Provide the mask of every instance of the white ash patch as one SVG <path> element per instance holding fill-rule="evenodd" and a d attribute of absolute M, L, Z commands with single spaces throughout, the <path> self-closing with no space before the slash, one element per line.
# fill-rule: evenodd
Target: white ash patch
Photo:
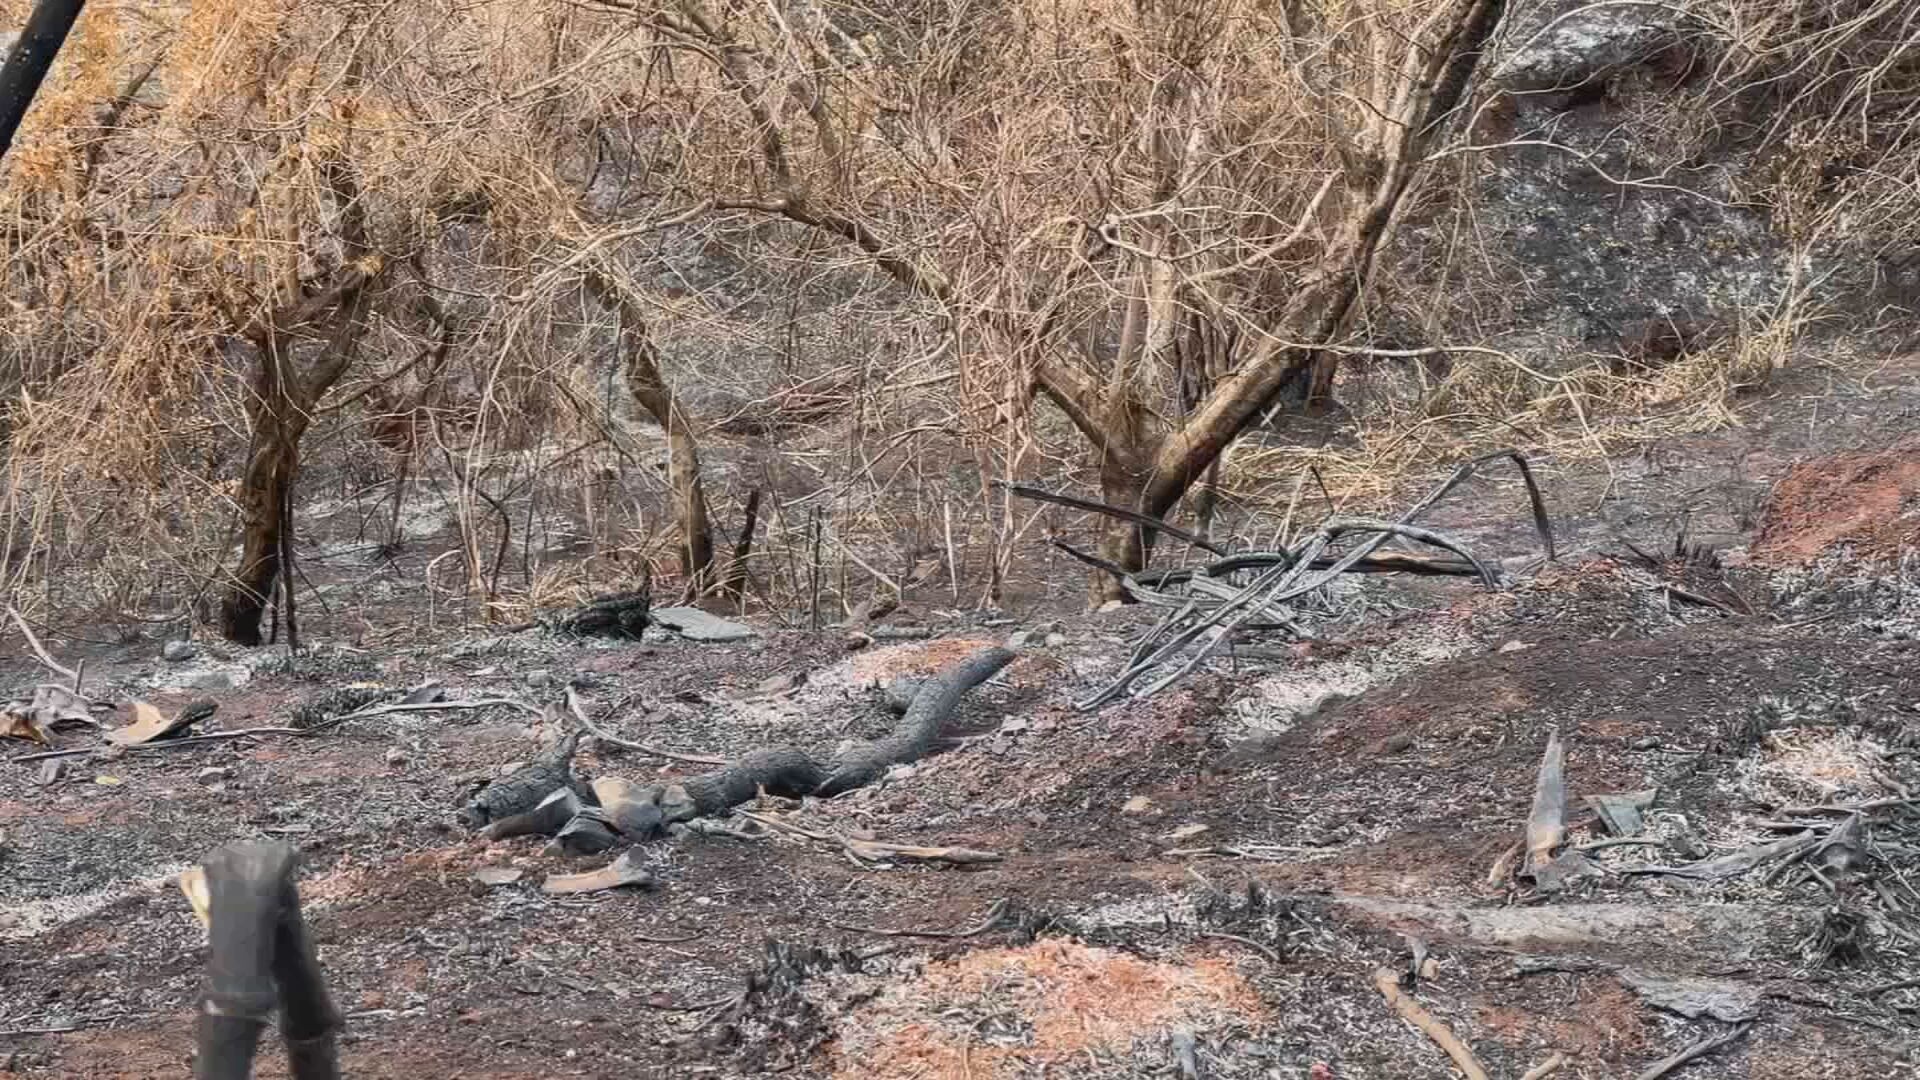
<path fill-rule="evenodd" d="M 1290 730 L 1299 721 L 1334 700 L 1356 696 L 1414 670 L 1463 656 L 1480 646 L 1464 628 L 1450 625 L 1430 626 L 1393 641 L 1365 657 L 1346 657 L 1307 664 L 1302 667 L 1262 677 L 1245 686 L 1228 704 L 1226 713 L 1241 725 L 1240 735 L 1277 734 Z"/>
<path fill-rule="evenodd" d="M 135 895 L 173 887 L 174 878 L 190 867 L 182 862 L 149 872 L 141 876 L 78 894 L 32 899 L 11 898 L 0 904 L 0 941 L 30 939 L 91 916 L 120 900 Z M 191 918 L 190 909 L 183 897 L 178 908 L 184 917 Z"/>
<path fill-rule="evenodd" d="M 1734 764 L 1731 788 L 1742 796 L 1762 805 L 1816 804 L 1833 799 L 1872 799 L 1891 793 L 1875 774 L 1886 774 L 1883 764 L 1888 747 L 1871 737 L 1850 731 L 1791 729 L 1769 733 L 1763 745 Z"/>

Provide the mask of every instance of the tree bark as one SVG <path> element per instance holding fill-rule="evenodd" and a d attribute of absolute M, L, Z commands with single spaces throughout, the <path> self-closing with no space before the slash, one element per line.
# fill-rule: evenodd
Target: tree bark
<path fill-rule="evenodd" d="M 704 592 L 714 571 L 714 542 L 702 480 L 698 438 L 690 418 L 680 406 L 663 376 L 658 351 L 650 336 L 644 313 L 631 297 L 597 269 L 588 273 L 585 281 L 590 291 L 619 314 L 625 376 L 634 401 L 664 428 L 668 444 L 668 474 L 679 537 L 679 559 L 688 597 Z"/>
<path fill-rule="evenodd" d="M 243 535 L 243 550 L 237 570 L 222 602 L 221 635 L 240 645 L 255 646 L 262 643 L 260 622 L 280 569 L 284 522 L 282 510 L 291 504 L 290 495 L 298 463 L 299 430 L 290 430 L 284 421 L 288 411 L 267 398 L 256 385 L 255 404 L 249 409 L 255 444 L 242 480 L 240 495 Z"/>

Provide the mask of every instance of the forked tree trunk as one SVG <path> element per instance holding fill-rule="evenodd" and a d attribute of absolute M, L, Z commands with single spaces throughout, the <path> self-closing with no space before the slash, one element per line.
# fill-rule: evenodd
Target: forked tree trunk
<path fill-rule="evenodd" d="M 620 314 L 624 374 L 634 401 L 664 428 L 668 444 L 668 475 L 679 537 L 678 552 L 687 596 L 697 596 L 713 584 L 714 548 L 710 518 L 703 488 L 698 439 L 689 416 L 683 411 L 663 376 L 658 351 L 651 338 L 643 311 L 635 301 L 606 276 L 595 270 L 586 276 L 587 289 Z"/>
<path fill-rule="evenodd" d="M 254 441 L 239 493 L 243 530 L 241 559 L 223 597 L 220 632 L 228 639 L 242 645 L 261 644 L 260 622 L 277 577 L 284 571 L 282 554 L 291 550 L 292 487 L 298 470 L 299 443 L 319 402 L 348 370 L 363 326 L 363 308 L 370 286 L 383 270 L 383 261 L 370 250 L 356 179 L 345 161 L 326 161 L 322 174 L 342 214 L 341 239 L 351 259 L 329 287 L 260 318 L 239 332 L 257 352 L 246 404 Z M 303 371 L 294 354 L 300 335 L 318 323 L 330 324 L 330 332 L 309 370 Z"/>
<path fill-rule="evenodd" d="M 254 442 L 239 493 L 243 529 L 241 558 L 223 599 L 221 632 L 229 641 L 248 646 L 261 644 L 260 621 L 283 563 L 283 553 L 290 551 L 292 494 L 299 463 L 299 445 L 316 405 L 348 369 L 361 324 L 361 301 L 375 272 L 363 266 L 347 271 L 335 287 L 296 306 L 279 326 L 269 322 L 246 331 L 259 351 L 247 405 Z M 337 324 L 310 371 L 302 373 L 291 355 L 294 328 L 324 313 L 330 313 Z"/>
<path fill-rule="evenodd" d="M 1143 486 L 1137 495 L 1115 490 L 1103 463 L 1103 493 L 1109 501 L 1154 517 L 1165 517 L 1256 416 L 1303 378 L 1308 401 L 1326 403 L 1336 367 L 1317 346 L 1336 342 L 1367 283 L 1389 225 L 1444 122 L 1464 103 L 1471 76 L 1503 13 L 1505 0 L 1451 0 L 1449 17 L 1428 24 L 1442 29 L 1429 46 L 1415 45 L 1406 62 L 1407 84 L 1395 101 L 1395 114 L 1380 126 L 1378 174 L 1364 189 L 1352 192 L 1356 202 L 1337 227 L 1317 266 L 1298 286 L 1275 325 L 1281 334 L 1267 336 L 1233 372 L 1215 383 L 1204 401 L 1175 429 L 1153 439 L 1114 431 L 1094 404 L 1089 378 L 1054 364 L 1038 369 L 1039 386 L 1105 455 L 1104 461 L 1135 461 Z M 1148 551 L 1137 527 L 1118 522 L 1108 527 L 1101 554 L 1128 570 L 1143 569 Z M 1113 593 L 1097 582 L 1090 598 L 1098 603 Z"/>

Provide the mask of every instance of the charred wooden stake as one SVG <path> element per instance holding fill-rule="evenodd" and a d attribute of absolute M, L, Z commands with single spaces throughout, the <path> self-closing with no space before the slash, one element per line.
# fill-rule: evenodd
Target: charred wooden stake
<path fill-rule="evenodd" d="M 209 966 L 199 1018 L 195 1080 L 248 1080 L 262 1027 L 278 1010 L 293 1080 L 338 1080 L 337 1036 L 342 1018 L 330 998 L 301 914 L 292 874 L 299 854 L 287 843 L 271 842 L 232 844 L 213 853 L 203 863 L 210 942 Z"/>

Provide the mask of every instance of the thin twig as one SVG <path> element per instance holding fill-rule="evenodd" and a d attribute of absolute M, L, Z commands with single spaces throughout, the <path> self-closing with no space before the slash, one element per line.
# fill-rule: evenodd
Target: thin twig
<path fill-rule="evenodd" d="M 991 483 L 1015 496 L 1035 501 L 1047 502 L 1118 518 L 1151 530 L 1158 531 L 1216 555 L 1229 554 L 1225 548 L 1184 529 L 1169 524 L 1160 518 L 1094 501 L 1055 493 L 1027 485 L 996 480 Z"/>
<path fill-rule="evenodd" d="M 1235 934 L 1219 931 L 1201 930 L 1196 932 L 1200 937 L 1220 939 L 1237 942 L 1255 950 L 1275 965 L 1279 965 L 1283 962 L 1279 954 L 1270 947 L 1250 938 Z"/>
<path fill-rule="evenodd" d="M 1657 1080 L 1672 1073 L 1684 1065 L 1740 1038 L 1751 1028 L 1753 1022 L 1749 1020 L 1738 1025 L 1730 1031 L 1704 1039 L 1653 1065 L 1638 1075 L 1637 1080 Z"/>
<path fill-rule="evenodd" d="M 469 701 L 389 704 L 338 715 L 304 728 L 286 727 L 258 727 L 163 739 L 123 748 L 128 752 L 163 751 L 242 738 L 276 735 L 303 737 L 315 735 L 349 721 L 394 713 L 442 710 L 460 710 L 496 706 L 512 706 L 538 715 L 538 710 L 524 702 L 502 698 Z M 22 755 L 6 759 L 10 765 L 51 759 L 89 755 L 102 747 L 82 747 Z"/>
<path fill-rule="evenodd" d="M 1569 1060 L 1564 1054 L 1556 1052 L 1545 1061 L 1523 1074 L 1520 1080 L 1543 1080 L 1554 1073 L 1567 1064 Z"/>
<path fill-rule="evenodd" d="M 582 728 L 599 740 L 608 744 L 640 751 L 670 760 L 693 764 L 720 766 L 729 763 L 724 759 L 710 756 L 681 754 L 661 749 L 644 742 L 626 739 L 609 734 L 587 717 L 574 687 L 568 686 L 566 690 L 566 700 L 570 711 Z M 614 712 L 625 704 L 624 700 L 607 711 Z"/>
<path fill-rule="evenodd" d="M 21 615 L 14 606 L 8 604 L 6 611 L 23 634 L 32 651 L 45 666 L 70 680 L 73 692 L 79 694 L 81 690 L 80 672 L 62 665 L 53 659 Z"/>

